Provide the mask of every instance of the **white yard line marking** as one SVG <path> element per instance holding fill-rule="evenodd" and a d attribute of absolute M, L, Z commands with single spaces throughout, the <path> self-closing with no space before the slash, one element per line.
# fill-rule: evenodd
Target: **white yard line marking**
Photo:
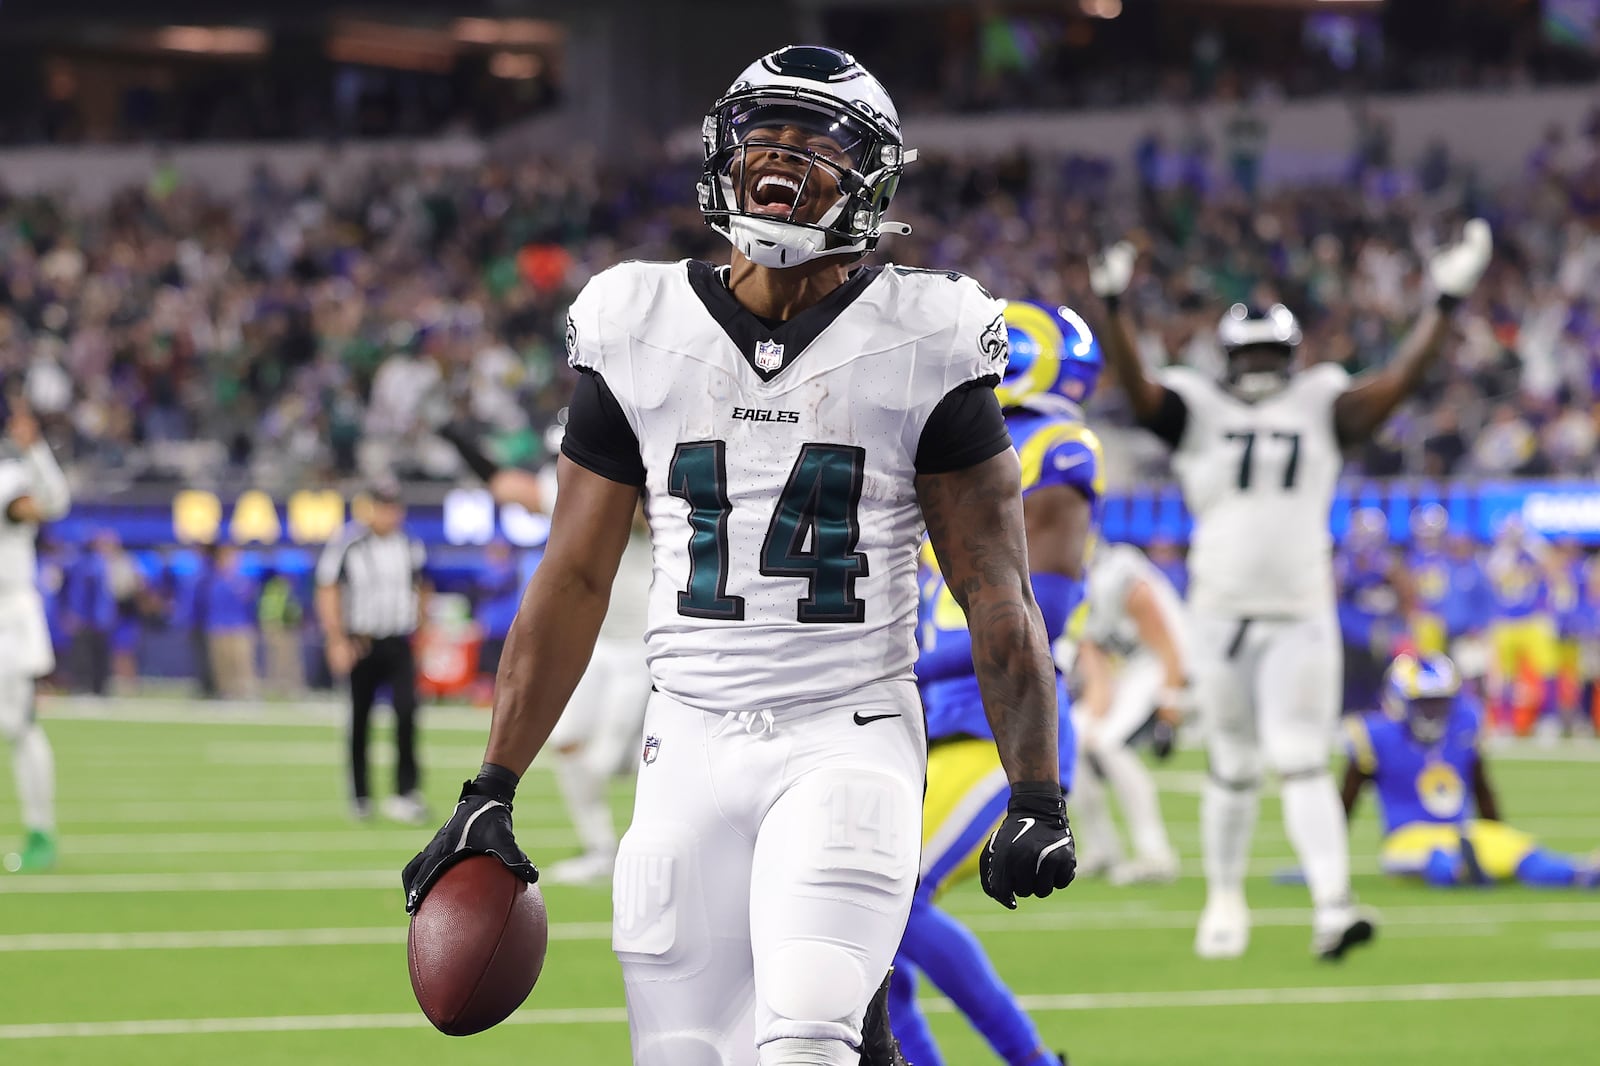
<path fill-rule="evenodd" d="M 237 947 L 273 948 L 324 945 L 385 943 L 404 938 L 404 925 L 306 929 L 186 930 L 131 932 L 73 932 L 0 935 L 0 953 L 71 951 L 159 950 L 194 950 Z M 1383 914 L 1383 935 L 1422 937 L 1433 935 L 1497 935 L 1506 924 L 1580 924 L 1600 921 L 1600 905 L 1508 904 L 1504 905 L 1396 908 Z M 1078 932 L 1113 932 L 1140 929 L 1190 928 L 1198 916 L 1195 912 L 1108 908 L 1076 911 L 1068 915 L 1033 914 L 968 916 L 967 925 L 980 932 L 1025 932 L 1080 926 Z M 551 939 L 576 941 L 605 940 L 611 936 L 610 922 L 552 922 Z M 1286 909 L 1255 910 L 1251 917 L 1260 926 L 1295 926 L 1309 924 L 1309 911 Z M 1600 930 L 1553 933 L 1548 939 L 1552 946 L 1600 947 Z"/>
<path fill-rule="evenodd" d="M 1600 922 L 1600 902 L 1520 903 L 1399 907 L 1386 908 L 1379 911 L 1380 931 L 1391 926 L 1473 926 L 1483 923 L 1569 923 Z M 1134 911 L 1106 911 L 1066 908 L 1007 916 L 989 911 L 953 908 L 949 909 L 971 929 L 981 932 L 1030 932 L 1042 929 L 1079 928 L 1084 931 L 1139 928 L 1191 928 L 1199 912 L 1164 910 Z M 1289 926 L 1310 925 L 1310 908 L 1256 908 L 1251 911 L 1252 924 L 1259 926 Z"/>
<path fill-rule="evenodd" d="M 1313 1006 L 1381 1002 L 1497 1001 L 1600 997 L 1600 980 L 1543 981 L 1241 989 L 1020 996 L 1022 1008 L 1040 1013 L 1116 1009 L 1161 1009 L 1309 1005 Z M 107 1022 L 43 1023 L 0 1026 L 0 1040 L 122 1037 L 428 1028 L 426 1020 L 417 1012 L 376 1014 L 308 1015 L 244 1018 L 169 1019 Z M 521 1026 L 624 1023 L 627 1011 L 616 1008 L 524 1009 L 500 1024 Z M 944 999 L 928 999 L 923 1006 L 931 1012 L 951 1013 L 955 1007 Z"/>
<path fill-rule="evenodd" d="M 349 712 L 346 704 L 330 700 L 276 703 L 246 702 L 221 703 L 180 700 L 101 700 L 88 697 L 54 697 L 40 699 L 40 717 L 51 719 L 136 724 L 199 726 L 257 726 L 303 728 L 330 727 L 343 728 Z M 488 710 L 458 707 L 426 707 L 424 725 L 428 731 L 478 731 L 486 734 L 489 722 Z M 386 708 L 380 705 L 374 720 L 380 723 L 391 720 Z"/>
<path fill-rule="evenodd" d="M 1225 1007 L 1277 1005 L 1329 1005 L 1380 1002 L 1424 1002 L 1574 998 L 1600 997 L 1600 980 L 1572 980 L 1564 981 L 1539 981 L 1356 986 L 1201 990 L 1184 992 L 1024 995 L 1017 998 L 1024 1010 L 1043 1012 L 1115 1009 Z M 949 1012 L 954 1007 L 944 1002 L 938 1008 Z"/>
<path fill-rule="evenodd" d="M 307 766 L 330 767 L 345 766 L 348 756 L 341 741 L 331 735 L 326 742 L 260 741 L 249 743 L 230 742 L 206 744 L 203 749 L 204 761 L 214 765 L 237 766 Z M 469 766 L 482 761 L 483 746 L 481 742 L 475 745 L 429 745 L 427 749 L 428 762 L 438 766 Z M 394 753 L 386 747 L 381 747 L 368 756 L 373 767 L 392 767 L 395 761 Z M 487 721 L 483 732 L 487 735 Z"/>
<path fill-rule="evenodd" d="M 55 933 L 0 936 L 0 954 L 100 951 L 258 949 L 405 944 L 408 928 L 403 924 L 397 926 L 274 930 L 162 931 L 122 933 Z M 610 939 L 611 923 L 571 922 L 551 926 L 551 940 L 592 941 Z"/>
<path fill-rule="evenodd" d="M 0 878 L 0 894 L 84 894 L 115 893 L 121 895 L 152 893 L 264 892 L 391 888 L 400 894 L 400 878 L 397 869 L 331 871 L 278 871 L 254 873 L 204 873 L 49 874 Z"/>
<path fill-rule="evenodd" d="M 1600 950 L 1600 930 L 1592 930 L 1550 934 L 1546 939 L 1547 947 L 1559 950 Z"/>
<path fill-rule="evenodd" d="M 139 856 L 154 857 L 183 854 L 241 854 L 264 855 L 340 852 L 417 851 L 425 844 L 432 829 L 425 827 L 334 831 L 223 833 L 148 833 L 69 836 L 72 853 L 97 856 Z M 525 847 L 561 848 L 575 844 L 576 834 L 559 823 L 529 822 L 525 830 L 519 822 L 517 837 Z"/>

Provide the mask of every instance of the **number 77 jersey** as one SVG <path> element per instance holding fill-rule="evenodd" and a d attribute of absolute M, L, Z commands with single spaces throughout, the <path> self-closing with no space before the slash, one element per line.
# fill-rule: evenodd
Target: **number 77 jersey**
<path fill-rule="evenodd" d="M 845 696 L 879 680 L 910 679 L 916 655 L 917 557 L 923 525 L 913 481 L 917 475 L 973 465 L 1011 447 L 991 394 L 994 440 L 950 430 L 963 425 L 952 413 L 997 381 L 1007 356 L 1002 306 L 968 278 L 903 268 L 862 268 L 816 305 L 777 326 L 755 317 L 733 300 L 724 273 L 702 262 L 622 264 L 592 279 L 571 308 L 567 337 L 570 364 L 598 379 L 617 411 L 616 433 L 632 437 L 642 469 L 654 552 L 646 650 L 656 688 L 684 703 L 713 711 L 773 710 Z M 567 457 L 585 464 L 568 431 Z"/>
<path fill-rule="evenodd" d="M 1189 559 L 1191 605 L 1201 611 L 1246 617 L 1301 617 L 1333 609 L 1334 594 L 1329 516 L 1343 461 L 1334 421 L 1334 403 L 1349 387 L 1349 374 L 1335 364 L 1320 364 L 1293 376 L 1281 392 L 1255 403 L 1246 403 L 1194 369 L 1174 366 L 1162 372 L 1160 382 L 1182 398 L 1187 415 L 1173 454 L 1173 467 L 1194 522 Z"/>

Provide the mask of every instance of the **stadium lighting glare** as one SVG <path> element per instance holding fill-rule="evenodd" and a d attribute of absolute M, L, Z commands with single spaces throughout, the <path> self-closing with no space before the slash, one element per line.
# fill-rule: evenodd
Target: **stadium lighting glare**
<path fill-rule="evenodd" d="M 538 77 L 544 66 L 542 59 L 538 55 L 510 52 L 497 52 L 490 57 L 489 70 L 493 76 L 510 80 L 528 80 Z"/>
<path fill-rule="evenodd" d="M 560 27 L 554 23 L 532 19 L 511 19 L 459 18 L 452 25 L 452 34 L 455 40 L 463 44 L 494 46 L 526 46 L 558 43 L 561 37 Z"/>
<path fill-rule="evenodd" d="M 238 27 L 169 26 L 156 31 L 155 42 L 158 47 L 166 50 L 199 54 L 226 55 L 261 55 L 267 52 L 270 42 L 268 34 L 258 29 Z"/>

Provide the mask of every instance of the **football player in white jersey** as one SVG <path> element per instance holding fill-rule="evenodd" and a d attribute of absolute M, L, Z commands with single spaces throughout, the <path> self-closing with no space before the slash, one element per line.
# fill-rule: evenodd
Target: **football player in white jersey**
<path fill-rule="evenodd" d="M 1225 379 L 1219 382 L 1181 365 L 1148 375 L 1133 346 L 1131 321 L 1116 307 L 1132 276 L 1133 247 L 1120 243 L 1091 264 L 1091 285 L 1109 306 L 1102 342 L 1139 422 L 1174 449 L 1173 466 L 1194 521 L 1189 565 L 1195 694 L 1207 740 L 1210 777 L 1202 802 L 1202 847 L 1208 891 L 1194 946 L 1201 957 L 1236 957 L 1247 949 L 1250 921 L 1243 887 L 1264 768 L 1279 776 L 1286 831 L 1304 869 L 1314 908 L 1312 950 L 1332 960 L 1375 934 L 1372 916 L 1356 909 L 1350 892 L 1348 838 L 1329 764 L 1340 705 L 1341 647 L 1335 607 L 1329 514 L 1345 447 L 1367 440 L 1407 396 L 1438 356 L 1450 328 L 1449 311 L 1474 289 L 1491 259 L 1491 235 L 1486 221 L 1468 221 L 1461 241 L 1430 256 L 1426 269 L 1437 295 L 1389 365 L 1354 381 L 1337 364 L 1323 363 L 1295 372 L 1294 357 L 1302 335 L 1294 315 L 1281 304 L 1259 313 L 1236 304 L 1222 318 L 1218 333 L 1227 358 Z"/>
<path fill-rule="evenodd" d="M 558 466 L 560 491 L 545 557 L 531 581 L 503 655 L 485 764 L 447 825 L 403 873 L 411 910 L 446 866 L 468 853 L 492 853 L 530 881 L 538 874 L 511 837 L 510 804 L 516 780 L 544 744 L 590 657 L 641 490 L 645 491 L 654 553 L 646 648 L 653 683 L 633 822 L 620 845 L 614 881 L 614 948 L 621 962 L 637 1066 L 840 1066 L 893 1061 L 862 1029 L 869 1002 L 880 1003 L 916 884 L 926 743 L 915 683 L 918 549 L 924 526 L 969 625 L 982 694 L 1012 792 L 1008 810 L 981 859 L 984 890 L 1005 905 L 1068 885 L 1075 863 L 1059 780 L 1055 681 L 1044 624 L 1030 588 L 1018 462 L 992 387 L 1005 367 L 1008 338 L 1000 304 L 973 281 L 949 272 L 854 265 L 896 226 L 883 217 L 912 151 L 903 145 L 894 105 L 880 84 L 850 56 L 828 48 L 790 45 L 752 63 L 706 116 L 700 206 L 709 224 L 735 246 L 730 268 L 697 262 L 621 264 L 593 278 L 570 308 L 568 360 L 581 373 Z"/>
<path fill-rule="evenodd" d="M 1170 756 L 1173 732 L 1181 723 L 1189 704 L 1189 670 L 1181 600 L 1170 581 L 1132 544 L 1109 544 L 1097 553 L 1089 575 L 1086 618 L 1074 662 L 1083 687 L 1072 711 L 1078 742 L 1073 807 L 1083 871 L 1105 869 L 1113 884 L 1172 881 L 1179 865 L 1162 820 L 1156 781 L 1129 743 L 1150 728 L 1158 757 Z M 1105 797 L 1108 785 L 1127 823 L 1134 856 L 1125 861 Z"/>
<path fill-rule="evenodd" d="M 47 443 L 41 437 L 37 421 L 20 399 L 13 397 L 5 431 L 21 456 L 0 461 L 0 575 L 0 733 L 12 745 L 14 773 L 26 836 L 21 850 L 4 857 L 6 870 L 27 872 L 47 869 L 55 863 L 54 760 L 51 747 L 35 716 L 35 681 L 53 671 L 55 660 L 36 580 L 35 544 L 39 524 L 62 517 L 71 505 L 68 484 Z"/>
<path fill-rule="evenodd" d="M 614 582 L 610 602 L 589 664 L 571 700 L 573 712 L 563 714 L 545 744 L 556 751 L 555 776 L 583 852 L 542 872 L 542 878 L 552 883 L 589 883 L 611 878 L 617 847 L 617 833 L 607 793 L 607 783 L 641 741 L 643 717 L 651 686 L 644 648 L 645 610 L 651 576 L 649 529 L 640 506 Z M 458 426 L 442 429 L 439 434 L 457 448 L 467 466 L 488 485 L 494 501 L 548 514 L 553 510 L 557 493 L 553 468 L 537 472 L 499 467 Z"/>

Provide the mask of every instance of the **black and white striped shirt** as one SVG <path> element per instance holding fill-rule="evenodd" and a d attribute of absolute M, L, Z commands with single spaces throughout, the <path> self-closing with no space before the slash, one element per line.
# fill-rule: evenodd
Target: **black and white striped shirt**
<path fill-rule="evenodd" d="M 318 586 L 339 585 L 343 588 L 342 606 L 346 631 L 352 636 L 377 638 L 408 635 L 416 630 L 418 606 L 417 586 L 426 557 L 422 543 L 402 531 L 380 536 L 360 523 L 351 523 L 342 534 L 327 545 L 317 565 L 316 578 Z"/>

